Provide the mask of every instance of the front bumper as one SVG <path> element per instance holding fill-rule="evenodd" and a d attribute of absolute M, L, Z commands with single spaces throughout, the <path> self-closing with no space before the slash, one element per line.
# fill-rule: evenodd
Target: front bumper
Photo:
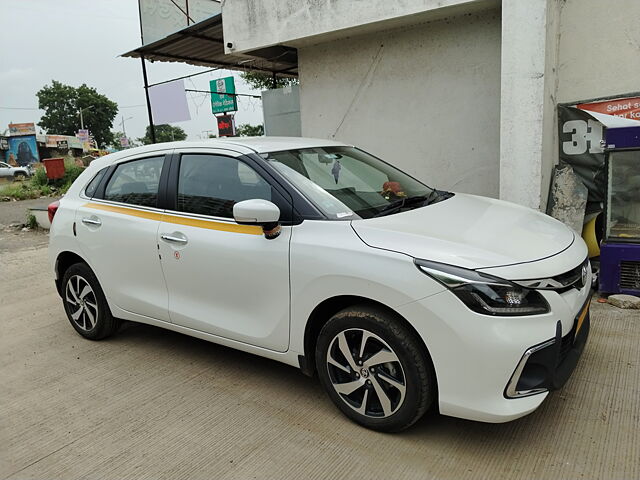
<path fill-rule="evenodd" d="M 561 321 L 557 321 L 555 338 L 527 349 L 517 366 L 504 392 L 505 398 L 516 398 L 534 395 L 547 391 L 557 390 L 563 386 L 572 374 L 583 351 L 589 334 L 590 324 L 590 317 L 589 312 L 590 298 L 576 317 L 571 331 L 563 337 Z"/>
<path fill-rule="evenodd" d="M 439 409 L 442 414 L 462 418 L 495 423 L 511 421 L 530 413 L 540 406 L 550 390 L 561 387 L 574 369 L 588 336 L 589 320 L 587 315 L 576 336 L 576 319 L 590 299 L 590 276 L 582 290 L 573 289 L 564 293 L 542 292 L 550 306 L 550 312 L 542 315 L 515 317 L 492 317 L 471 312 L 450 290 L 398 307 L 397 311 L 413 325 L 429 349 L 436 373 L 438 385 Z M 525 368 L 529 362 L 524 362 L 513 391 L 538 390 L 527 395 L 515 395 L 513 399 L 506 395 L 508 386 L 513 379 L 525 351 L 548 342 L 538 355 L 529 355 L 530 367 Z M 558 362 L 558 345 L 562 359 Z M 534 370 L 534 361 L 541 368 Z"/>

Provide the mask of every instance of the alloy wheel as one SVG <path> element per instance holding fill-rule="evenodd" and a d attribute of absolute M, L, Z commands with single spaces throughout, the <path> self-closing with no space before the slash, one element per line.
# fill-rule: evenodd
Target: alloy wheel
<path fill-rule="evenodd" d="M 69 307 L 70 315 L 73 322 L 81 329 L 85 331 L 90 331 L 95 327 L 98 315 L 98 309 L 97 300 L 94 292 L 87 280 L 78 275 L 71 276 L 66 285 L 65 299 Z"/>
<path fill-rule="evenodd" d="M 406 379 L 402 365 L 396 353 L 381 337 L 365 329 L 354 328 L 341 331 L 331 340 L 326 358 L 328 373 L 334 390 L 347 405 L 360 414 L 374 418 L 385 418 L 391 416 L 402 406 L 406 391 Z"/>

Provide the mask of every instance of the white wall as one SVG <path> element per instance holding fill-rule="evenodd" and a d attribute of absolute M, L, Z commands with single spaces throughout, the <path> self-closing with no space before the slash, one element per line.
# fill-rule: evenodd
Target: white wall
<path fill-rule="evenodd" d="M 302 130 L 303 136 L 333 138 L 353 143 L 401 167 L 429 184 L 442 188 L 497 197 L 499 192 L 500 43 L 501 35 L 500 10 L 493 10 L 480 14 L 471 14 L 398 30 L 384 31 L 299 49 L 299 57 Z"/>
<path fill-rule="evenodd" d="M 558 68 L 559 78 L 557 96 L 557 102 L 562 103 L 640 91 L 640 0 L 566 0 L 560 3 L 560 30 Z"/>
<path fill-rule="evenodd" d="M 281 43 L 297 47 L 314 42 L 326 41 L 347 35 L 385 28 L 394 28 L 401 24 L 407 25 L 431 20 L 443 15 L 451 15 L 485 8 L 489 5 L 498 6 L 501 0 L 312 0 L 224 0 L 222 4 L 223 22 L 225 43 L 232 42 L 234 51 L 241 52 Z"/>
<path fill-rule="evenodd" d="M 536 209 L 544 210 L 555 156 L 554 144 L 556 127 L 555 104 L 556 72 L 557 5 L 555 0 L 502 0 L 502 68 L 500 152 L 500 198 Z"/>

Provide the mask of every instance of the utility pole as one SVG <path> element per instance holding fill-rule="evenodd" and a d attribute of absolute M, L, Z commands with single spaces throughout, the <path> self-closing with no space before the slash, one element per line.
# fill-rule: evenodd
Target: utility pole
<path fill-rule="evenodd" d="M 154 145 L 156 142 L 156 136 L 155 127 L 153 122 L 153 118 L 149 94 L 149 88 L 146 69 L 145 60 L 143 54 L 139 57 L 141 58 L 143 75 L 147 107 L 150 129 L 151 141 Z"/>
<path fill-rule="evenodd" d="M 125 121 L 133 118 L 134 117 L 129 117 L 125 119 L 123 114 L 121 117 L 121 124 L 123 132 L 123 136 L 126 137 Z"/>
<path fill-rule="evenodd" d="M 83 113 L 84 110 L 88 110 L 94 108 L 94 107 L 92 104 L 91 106 L 80 109 L 80 107 L 78 110 L 80 118 L 81 128 L 83 130 L 84 130 Z"/>
<path fill-rule="evenodd" d="M 144 55 L 140 55 L 141 60 L 144 83 L 144 87 L 145 91 L 150 130 L 151 140 L 154 145 L 156 142 L 156 137 L 155 126 L 154 126 L 152 113 L 150 100 L 148 91 L 149 87 L 147 75 Z M 140 27 L 141 45 L 145 46 L 142 24 L 141 2 L 138 0 L 139 19 Z"/>
<path fill-rule="evenodd" d="M 123 114 L 122 116 L 121 114 L 121 125 L 123 133 L 123 137 L 128 139 L 126 134 L 125 121 L 133 118 L 132 116 L 125 119 Z M 128 142 L 127 145 L 129 145 Z"/>

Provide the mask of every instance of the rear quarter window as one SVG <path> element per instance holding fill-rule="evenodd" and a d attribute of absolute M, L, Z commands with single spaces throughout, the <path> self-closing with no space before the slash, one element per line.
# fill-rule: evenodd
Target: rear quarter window
<path fill-rule="evenodd" d="M 104 168 L 98 172 L 88 184 L 85 189 L 85 195 L 90 198 L 94 196 L 99 185 L 107 170 L 107 168 Z"/>

